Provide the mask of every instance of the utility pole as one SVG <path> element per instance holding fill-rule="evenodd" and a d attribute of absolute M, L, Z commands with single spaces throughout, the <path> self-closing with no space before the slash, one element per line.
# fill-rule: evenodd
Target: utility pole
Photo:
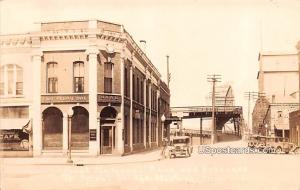
<path fill-rule="evenodd" d="M 200 119 L 200 137 L 199 135 L 200 139 L 199 137 L 200 143 L 200 145 L 204 144 L 202 142 L 202 116 Z"/>
<path fill-rule="evenodd" d="M 169 71 L 169 55 L 165 56 L 167 57 L 167 83 L 168 89 L 170 87 L 170 83 L 171 75 Z"/>
<path fill-rule="evenodd" d="M 211 144 L 214 144 L 216 141 L 216 128 L 215 124 L 216 126 L 215 111 L 215 83 L 217 82 L 221 82 L 221 75 L 214 74 L 212 75 L 208 75 L 207 80 L 208 82 L 212 82 L 213 86 L 212 91 L 212 122 L 211 139 Z"/>

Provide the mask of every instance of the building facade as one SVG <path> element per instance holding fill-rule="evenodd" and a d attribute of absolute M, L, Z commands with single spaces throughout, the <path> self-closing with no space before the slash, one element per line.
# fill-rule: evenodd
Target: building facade
<path fill-rule="evenodd" d="M 68 127 L 71 126 L 71 146 L 74 153 L 91 155 L 110 154 L 121 155 L 128 154 L 160 146 L 164 133 L 169 128 L 161 125 L 161 115 L 168 116 L 170 103 L 170 91 L 161 79 L 161 75 L 143 51 L 139 47 L 122 25 L 96 20 L 87 20 L 88 21 L 53 22 L 41 23 L 41 31 L 18 35 L 9 35 L 1 36 L 1 67 L 4 73 L 13 72 L 2 76 L 0 89 L 1 95 L 1 121 L 9 119 L 13 120 L 16 129 L 23 128 L 30 119 L 32 126 L 31 144 L 34 156 L 50 153 L 65 154 L 68 149 Z M 17 114 L 18 120 L 14 118 L 16 114 L 7 118 L 4 112 L 17 104 L 18 107 L 12 108 L 23 114 Z M 23 106 L 26 111 L 19 111 L 19 106 Z M 4 128 L 10 129 L 10 125 L 6 124 Z"/>
<path fill-rule="evenodd" d="M 298 109 L 299 93 L 299 77 L 298 56 L 296 52 L 261 52 L 259 55 L 259 69 L 257 77 L 258 82 L 259 96 L 252 113 L 252 132 L 267 135 L 273 135 L 281 137 L 289 137 L 289 113 L 297 109 Z"/>
<path fill-rule="evenodd" d="M 299 110 L 292 112 L 289 116 L 290 118 L 289 125 L 290 131 L 290 141 L 294 143 L 299 146 L 300 146 L 300 110 Z M 300 75 L 300 41 L 299 41 L 296 47 L 298 52 L 298 57 L 299 73 L 299 77 Z M 300 86 L 300 76 L 298 79 Z M 300 103 L 300 97 L 299 99 L 299 105 Z M 300 87 L 299 85 L 299 89 L 300 91 Z M 300 96 L 300 93 L 299 94 Z"/>

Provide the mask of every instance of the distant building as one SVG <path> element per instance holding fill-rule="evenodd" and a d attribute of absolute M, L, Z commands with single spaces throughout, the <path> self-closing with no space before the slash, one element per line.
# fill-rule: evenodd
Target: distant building
<path fill-rule="evenodd" d="M 258 83 L 258 89 L 259 93 L 264 93 L 265 98 L 272 103 L 297 103 L 299 100 L 299 80 L 298 82 L 299 75 L 298 56 L 296 52 L 260 52 L 258 62 L 259 60 L 259 69 L 257 77 Z"/>
<path fill-rule="evenodd" d="M 291 52 L 280 53 L 268 52 L 261 52 L 259 55 L 259 69 L 257 77 L 260 96 L 255 105 L 252 115 L 252 129 L 254 133 L 257 133 L 285 137 L 289 137 L 289 127 L 288 123 L 289 117 L 289 113 L 298 109 L 299 95 L 299 76 L 298 57 L 297 53 Z"/>
<path fill-rule="evenodd" d="M 235 106 L 235 102 L 233 89 L 231 85 L 229 84 L 224 84 L 220 85 L 216 85 L 215 92 L 215 105 L 218 106 Z M 207 105 L 211 105 L 212 103 L 212 93 L 211 91 L 207 97 L 206 95 L 206 103 Z"/>
<path fill-rule="evenodd" d="M 298 110 L 293 112 L 289 114 L 290 119 L 289 123 L 290 133 L 290 141 L 300 146 L 300 110 Z M 300 40 L 297 45 L 298 54 L 299 62 L 298 60 L 299 70 L 299 77 L 300 75 Z M 300 76 L 298 79 L 300 85 Z M 300 86 L 299 87 L 298 89 L 300 90 Z M 299 100 L 300 102 L 300 97 Z"/>
<path fill-rule="evenodd" d="M 33 155 L 37 156 L 50 153 L 65 154 L 68 148 L 68 127 L 70 122 L 72 127 L 72 149 L 74 153 L 89 155 L 112 154 L 121 155 L 154 148 L 160 146 L 163 138 L 167 133 L 167 126 L 161 126 L 161 115 L 169 116 L 170 92 L 167 86 L 161 79 L 161 75 L 146 55 L 122 25 L 96 20 L 87 20 L 85 21 L 55 22 L 41 23 L 41 30 L 32 33 L 13 35 L 0 35 L 1 54 L 0 67 L 0 126 L 2 145 L 10 149 L 12 145 L 4 142 L 4 138 L 11 137 L 15 130 L 20 132 L 24 128 L 28 127 L 28 120 L 32 126 L 32 135 L 30 144 L 33 149 Z M 73 116 L 69 116 L 69 112 L 73 112 Z"/>

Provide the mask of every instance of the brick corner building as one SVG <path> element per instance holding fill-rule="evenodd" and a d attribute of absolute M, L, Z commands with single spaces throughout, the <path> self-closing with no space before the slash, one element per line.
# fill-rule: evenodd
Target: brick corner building
<path fill-rule="evenodd" d="M 28 146 L 28 151 L 32 150 L 33 156 L 52 154 L 66 154 L 68 147 L 68 126 L 71 125 L 72 151 L 78 154 L 89 155 L 97 155 L 106 154 L 123 155 L 154 148 L 160 146 L 163 139 L 169 129 L 168 125 L 162 126 L 161 115 L 169 116 L 170 98 L 170 91 L 165 83 L 161 79 L 160 73 L 122 25 L 96 20 L 85 20 L 83 21 L 55 22 L 41 23 L 41 30 L 34 32 L 23 34 L 0 36 L 1 53 L 0 62 L 0 124 L 2 142 L 6 150 L 18 150 L 18 144 L 8 142 L 17 136 L 25 151 Z M 32 129 L 30 135 L 25 132 L 29 122 Z M 74 115 L 68 115 L 71 109 Z M 29 146 L 25 145 L 28 140 Z"/>

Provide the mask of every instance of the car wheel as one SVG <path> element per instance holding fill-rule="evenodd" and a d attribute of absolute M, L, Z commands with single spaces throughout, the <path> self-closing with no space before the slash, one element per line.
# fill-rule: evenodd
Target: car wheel
<path fill-rule="evenodd" d="M 282 148 L 281 147 L 277 147 L 276 149 L 276 153 L 281 153 L 282 152 Z"/>
<path fill-rule="evenodd" d="M 294 151 L 295 154 L 300 154 L 300 147 L 297 147 Z"/>

